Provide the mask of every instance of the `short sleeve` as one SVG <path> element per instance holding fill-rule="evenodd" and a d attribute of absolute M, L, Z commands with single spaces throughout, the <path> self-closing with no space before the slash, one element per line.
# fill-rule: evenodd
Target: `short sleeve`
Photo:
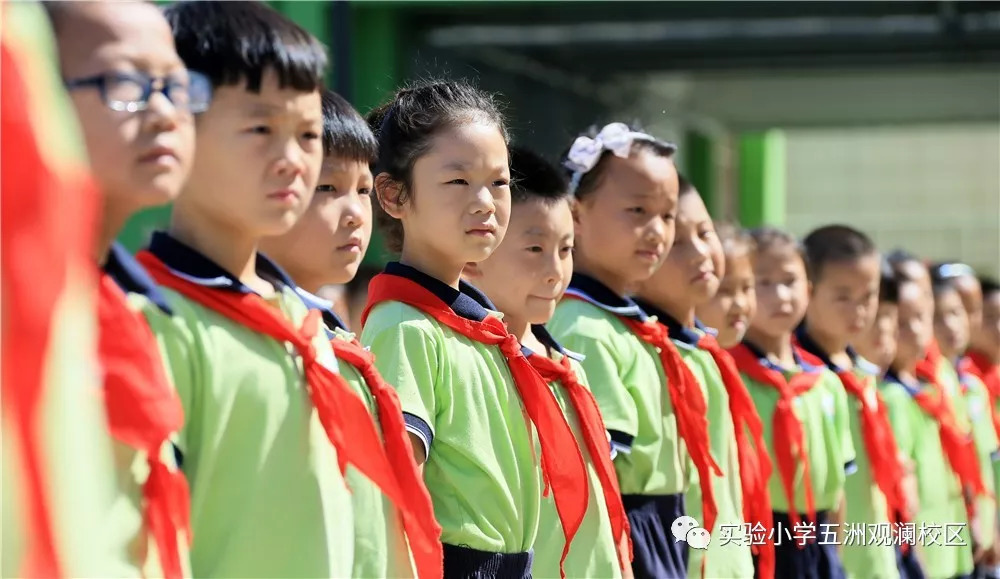
<path fill-rule="evenodd" d="M 597 401 L 605 423 L 611 437 L 613 450 L 623 453 L 630 452 L 633 441 L 638 432 L 638 415 L 635 402 L 621 376 L 623 367 L 606 343 L 584 336 L 570 336 L 563 337 L 562 342 L 566 347 L 585 356 L 581 364 L 586 375 L 587 382 Z"/>
<path fill-rule="evenodd" d="M 438 378 L 439 360 L 434 337 L 416 322 L 405 322 L 375 331 L 369 331 L 371 320 L 362 335 L 362 341 L 374 354 L 376 367 L 388 384 L 394 386 L 400 400 L 408 432 L 418 437 L 424 444 L 425 456 L 429 456 L 435 429 L 435 418 L 443 402 L 439 399 Z"/>

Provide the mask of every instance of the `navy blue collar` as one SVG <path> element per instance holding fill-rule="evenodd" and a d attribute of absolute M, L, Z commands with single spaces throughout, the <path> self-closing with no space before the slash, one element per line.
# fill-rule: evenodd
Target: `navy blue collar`
<path fill-rule="evenodd" d="M 820 359 L 824 365 L 832 371 L 838 373 L 844 370 L 844 369 L 832 362 L 827 352 L 823 350 L 821 346 L 810 336 L 803 322 L 796 330 L 796 337 L 800 346 L 806 351 Z"/>
<path fill-rule="evenodd" d="M 461 291 L 451 287 L 447 284 L 435 278 L 412 267 L 396 262 L 389 262 L 385 267 L 384 273 L 404 278 L 419 284 L 447 304 L 452 311 L 463 318 L 475 321 L 483 321 L 488 314 L 487 307 L 493 305 L 479 290 L 464 282 L 460 282 Z"/>
<path fill-rule="evenodd" d="M 175 274 L 187 280 L 200 285 L 244 293 L 253 293 L 253 290 L 244 284 L 236 277 L 202 254 L 164 232 L 155 232 L 150 243 L 149 251 L 159 259 Z M 294 282 L 279 266 L 258 251 L 256 262 L 256 272 L 273 284 L 296 289 Z"/>
<path fill-rule="evenodd" d="M 113 279 L 125 293 L 141 294 L 165 313 L 169 314 L 173 313 L 162 291 L 142 265 L 120 244 L 120 243 L 114 242 L 111 247 L 102 270 Z"/>
<path fill-rule="evenodd" d="M 751 342 L 745 339 L 742 343 L 747 348 L 757 357 L 761 364 L 771 369 L 781 372 L 791 371 L 776 364 L 769 359 L 764 351 Z M 824 367 L 811 364 L 801 358 L 801 356 L 793 350 L 793 358 L 802 371 L 809 373 L 816 373 L 821 371 Z"/>
<path fill-rule="evenodd" d="M 904 388 L 905 391 L 912 396 L 916 395 L 920 392 L 921 388 L 919 381 L 904 381 L 894 369 L 890 368 L 886 370 L 884 378 L 886 382 L 894 383 L 899 385 Z"/>
<path fill-rule="evenodd" d="M 615 315 L 636 319 L 644 322 L 648 316 L 636 302 L 629 297 L 621 296 L 593 277 L 580 273 L 574 273 L 566 293 L 583 299 Z"/>
<path fill-rule="evenodd" d="M 658 322 L 665 326 L 668 330 L 671 339 L 696 347 L 702 337 L 692 328 L 685 327 L 675 318 L 661 309 L 647 301 L 637 297 L 635 301 L 643 311 L 652 316 L 656 316 Z M 698 324 L 696 321 L 696 328 Z"/>

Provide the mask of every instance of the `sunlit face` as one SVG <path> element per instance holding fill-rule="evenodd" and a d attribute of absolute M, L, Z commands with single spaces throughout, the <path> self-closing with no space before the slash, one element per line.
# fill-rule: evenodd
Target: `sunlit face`
<path fill-rule="evenodd" d="M 490 257 L 468 269 L 470 281 L 489 296 L 504 314 L 531 324 L 544 324 L 552 317 L 557 303 L 568 286 L 572 273 L 573 223 L 569 199 L 556 201 L 528 200 L 512 206 L 509 228 L 503 242 Z"/>
<path fill-rule="evenodd" d="M 708 300 L 718 291 L 720 280 L 725 268 L 718 268 L 712 253 L 721 254 L 722 250 L 711 218 L 698 193 L 691 192 L 680 197 L 676 219 L 674 242 L 663 264 L 649 279 L 641 283 L 639 294 L 657 304 L 671 304 L 677 309 L 687 311 Z"/>
<path fill-rule="evenodd" d="M 790 247 L 776 247 L 756 252 L 754 272 L 756 285 L 757 310 L 750 324 L 755 330 L 768 337 L 779 338 L 791 333 L 804 317 L 808 303 L 808 284 L 804 263 L 797 251 Z"/>
<path fill-rule="evenodd" d="M 178 110 L 162 93 L 152 95 L 145 110 L 133 112 L 111 110 L 105 103 L 97 87 L 80 87 L 71 91 L 70 95 L 82 129 L 93 174 L 110 206 L 126 214 L 143 208 L 167 203 L 177 196 L 191 169 L 195 143 L 195 129 L 192 113 Z M 112 3 L 91 2 L 78 4 L 69 10 L 60 37 L 60 59 L 63 77 L 69 81 L 110 73 L 136 73 L 188 83 L 188 72 L 176 52 L 170 28 L 160 11 L 152 4 L 141 2 Z"/>
<path fill-rule="evenodd" d="M 823 265 L 817 280 L 813 282 L 808 309 L 808 323 L 810 330 L 841 340 L 853 341 L 868 329 L 873 322 L 877 311 L 880 274 L 880 264 L 878 256 L 874 254 L 857 259 L 839 262 L 834 262 Z"/>
<path fill-rule="evenodd" d="M 300 286 L 312 290 L 328 284 L 343 284 L 353 279 L 368 247 L 372 230 L 372 207 L 371 202 L 372 176 L 367 162 L 358 160 L 327 156 L 323 161 L 318 184 L 310 204 L 303 216 L 289 232 L 282 236 L 262 240 L 261 250 L 279 263 Z"/>
<path fill-rule="evenodd" d="M 855 349 L 862 357 L 884 369 L 890 366 L 896 354 L 898 326 L 898 307 L 895 303 L 881 302 L 878 307 L 874 322 L 851 343 Z"/>
<path fill-rule="evenodd" d="M 624 159 L 611 155 L 604 161 L 607 165 L 599 186 L 578 202 L 575 210 L 577 254 L 581 261 L 586 261 L 589 272 L 606 284 L 620 290 L 649 278 L 661 264 L 673 244 L 678 197 L 678 179 L 673 160 L 641 149 Z"/>
<path fill-rule="evenodd" d="M 983 321 L 983 295 L 979 282 L 974 276 L 968 275 L 964 275 L 954 279 L 954 285 L 959 294 L 968 319 L 970 335 L 974 335 L 979 331 Z"/>
<path fill-rule="evenodd" d="M 427 152 L 417 160 L 413 166 L 409 196 L 402 204 L 394 203 L 400 185 L 386 181 L 386 186 L 379 185 L 380 201 L 388 214 L 402 222 L 404 232 L 403 257 L 412 261 L 412 256 L 445 264 L 459 273 L 466 263 L 483 261 L 499 246 L 506 232 L 510 215 L 509 163 L 506 143 L 498 127 L 488 122 L 472 122 L 443 130 L 432 139 Z"/>
<path fill-rule="evenodd" d="M 729 348 L 735 346 L 741 342 L 756 311 L 757 304 L 754 272 L 750 252 L 742 252 L 728 257 L 725 267 L 725 273 L 715 296 L 697 308 L 697 315 L 702 322 L 718 331 L 717 339 L 722 347 Z"/>
<path fill-rule="evenodd" d="M 926 306 L 926 297 L 920 284 L 913 282 L 902 282 L 899 287 L 898 314 L 898 338 L 896 360 L 909 364 L 923 358 L 925 352 L 933 337 L 933 321 L 931 312 Z"/>
<path fill-rule="evenodd" d="M 211 108 L 200 116 L 197 129 L 197 155 L 190 179 L 177 203 L 177 211 L 209 221 L 215 225 L 251 238 L 283 235 L 289 231 L 310 205 L 319 176 L 323 158 L 321 139 L 322 113 L 319 91 L 302 92 L 290 87 L 280 88 L 274 70 L 266 69 L 259 94 L 247 91 L 244 83 L 216 88 Z"/>
<path fill-rule="evenodd" d="M 975 334 L 973 344 L 976 349 L 995 357 L 1000 358 L 1000 292 L 992 292 L 984 295 L 983 306 L 983 321 L 980 331 Z"/>
<path fill-rule="evenodd" d="M 969 320 L 959 294 L 955 289 L 946 289 L 938 292 L 935 300 L 934 317 L 934 335 L 945 358 L 953 359 L 964 353 L 969 343 Z"/>

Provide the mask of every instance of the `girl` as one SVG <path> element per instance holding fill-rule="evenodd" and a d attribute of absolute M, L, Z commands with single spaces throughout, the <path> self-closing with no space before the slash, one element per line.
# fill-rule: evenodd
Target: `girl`
<path fill-rule="evenodd" d="M 849 431 L 846 396 L 835 375 L 815 365 L 805 363 L 792 348 L 792 332 L 805 316 L 808 297 L 805 262 L 793 237 L 778 230 L 765 228 L 752 231 L 755 243 L 754 267 L 758 308 L 743 343 L 731 350 L 763 422 L 771 460 L 775 466 L 769 485 L 773 513 L 777 577 L 843 577 L 844 573 L 837 551 L 829 537 L 834 511 L 840 507 L 846 474 L 854 460 L 854 450 Z M 799 524 L 815 525 L 812 538 L 799 536 Z"/>
<path fill-rule="evenodd" d="M 506 128 L 493 98 L 461 82 L 435 82 L 399 91 L 391 103 L 375 111 L 369 119 L 379 143 L 375 188 L 378 199 L 378 222 L 385 232 L 389 248 L 400 253 L 400 258 L 372 280 L 361 341 L 372 349 L 379 372 L 397 389 L 414 450 L 441 525 L 446 577 L 528 577 L 544 487 L 552 492 L 568 545 L 587 511 L 587 472 L 572 432 L 548 386 L 526 360 L 515 337 L 509 335 L 496 313 L 488 311 L 458 285 L 465 264 L 489 258 L 501 241 L 507 228 L 511 205 Z"/>
<path fill-rule="evenodd" d="M 719 513 L 713 533 L 717 538 L 742 528 L 745 522 L 770 525 L 771 512 L 766 483 L 771 468 L 762 437 L 762 424 L 732 359 L 695 318 L 695 306 L 709 300 L 716 292 L 725 270 L 725 258 L 711 219 L 699 193 L 681 176 L 675 240 L 665 262 L 650 279 L 640 285 L 638 303 L 648 313 L 655 314 L 658 322 L 665 326 L 690 370 L 682 368 L 706 393 L 713 457 L 723 468 L 723 476 L 713 482 Z M 689 575 L 715 577 L 748 577 L 754 574 L 750 545 L 742 542 L 718 540 L 710 544 L 707 551 L 693 550 L 689 552 Z M 773 577 L 773 547 L 762 552 L 761 577 Z M 701 520 L 699 487 L 693 486 L 687 494 L 687 504 L 692 505 L 696 520 Z"/>
<path fill-rule="evenodd" d="M 737 345 L 742 341 L 756 308 L 756 297 L 752 258 L 753 240 L 746 231 L 727 223 L 717 223 L 715 228 L 722 256 L 714 258 L 723 271 L 717 292 L 714 296 L 696 308 L 698 318 L 717 332 L 716 337 L 721 346 L 728 349 Z"/>
<path fill-rule="evenodd" d="M 673 540 L 671 523 L 683 514 L 683 495 L 691 479 L 690 461 L 695 463 L 706 489 L 704 513 L 711 518 L 715 510 L 709 476 L 719 471 L 710 454 L 704 398 L 696 386 L 681 395 L 682 382 L 679 372 L 683 363 L 662 327 L 654 322 L 627 296 L 637 283 L 649 278 L 664 259 L 673 242 L 679 183 L 672 157 L 676 147 L 616 122 L 594 134 L 577 138 L 562 162 L 570 171 L 570 188 L 574 195 L 575 249 L 574 272 L 566 298 L 559 304 L 548 328 L 569 349 L 584 354 L 583 364 L 617 453 L 614 464 L 632 532 L 634 552 L 633 570 L 636 577 L 684 577 L 686 573 L 684 543 Z"/>

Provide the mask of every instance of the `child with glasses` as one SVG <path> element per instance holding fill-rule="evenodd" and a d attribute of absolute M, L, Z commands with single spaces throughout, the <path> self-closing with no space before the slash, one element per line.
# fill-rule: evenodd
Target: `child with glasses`
<path fill-rule="evenodd" d="M 57 39 L 61 71 L 81 124 L 93 173 L 104 199 L 94 258 L 104 267 L 99 284 L 99 362 L 102 368 L 107 422 L 115 442 L 116 498 L 101 528 L 114 546 L 127 553 L 113 573 L 124 576 L 149 575 L 176 577 L 189 574 L 187 552 L 189 536 L 186 482 L 176 463 L 170 439 L 183 425 L 184 415 L 179 398 L 169 382 L 153 334 L 135 304 L 144 300 L 170 312 L 155 284 L 131 256 L 113 240 L 131 215 L 142 209 L 171 202 L 179 193 L 190 170 L 194 151 L 194 113 L 205 109 L 210 95 L 203 77 L 188 71 L 178 55 L 166 20 L 154 5 L 145 3 L 87 3 L 51 3 L 47 5 Z"/>

